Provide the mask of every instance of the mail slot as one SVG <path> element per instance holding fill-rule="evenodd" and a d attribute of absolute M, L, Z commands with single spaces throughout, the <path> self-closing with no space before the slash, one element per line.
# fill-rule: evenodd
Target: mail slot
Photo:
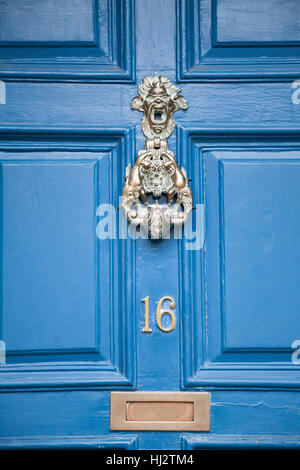
<path fill-rule="evenodd" d="M 209 403 L 209 393 L 205 392 L 198 393 L 186 392 L 111 392 L 111 430 L 149 430 L 172 431 L 209 431 L 210 412 Z"/>

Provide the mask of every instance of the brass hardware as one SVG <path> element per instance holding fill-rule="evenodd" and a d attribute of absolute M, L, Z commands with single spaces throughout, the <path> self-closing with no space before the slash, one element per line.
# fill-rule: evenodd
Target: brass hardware
<path fill-rule="evenodd" d="M 152 329 L 149 326 L 149 296 L 148 296 L 141 300 L 145 303 L 145 322 L 144 327 L 142 331 L 144 333 L 152 333 Z"/>
<path fill-rule="evenodd" d="M 165 296 L 160 299 L 157 306 L 156 313 L 156 318 L 157 324 L 160 330 L 164 332 L 170 332 L 174 330 L 176 325 L 176 317 L 173 311 L 165 309 L 161 309 L 162 305 L 165 300 L 169 300 L 171 302 L 170 306 L 171 310 L 175 308 L 175 302 L 173 298 L 168 296 Z M 163 315 L 167 315 L 166 314 L 170 316 L 171 320 L 171 324 L 169 328 L 164 328 L 162 325 L 162 319 Z"/>
<path fill-rule="evenodd" d="M 154 75 L 152 76 L 144 77 L 141 84 L 138 87 L 139 96 L 136 96 L 131 103 L 131 109 L 140 111 L 144 113 L 142 121 L 142 127 L 144 135 L 151 140 L 156 140 L 167 139 L 173 132 L 175 125 L 173 117 L 173 113 L 180 109 L 187 110 L 187 103 L 183 96 L 178 94 L 181 90 L 172 84 L 170 80 L 163 76 L 158 76 Z"/>
<path fill-rule="evenodd" d="M 194 420 L 194 403 L 190 402 L 174 402 L 151 401 L 147 402 L 128 402 L 127 407 L 127 421 L 156 421 L 158 422 L 169 421 L 190 422 Z"/>
<path fill-rule="evenodd" d="M 130 223 L 136 226 L 140 226 L 149 237 L 156 239 L 169 237 L 171 225 L 180 226 L 186 222 L 193 206 L 192 194 L 184 168 L 179 168 L 173 153 L 168 148 L 167 138 L 172 134 L 175 124 L 173 117 L 173 113 L 180 109 L 187 110 L 186 100 L 179 94 L 180 90 L 165 77 L 153 75 L 143 78 L 142 82 L 138 87 L 139 95 L 134 98 L 131 103 L 131 108 L 145 113 L 142 122 L 142 131 L 147 138 L 144 150 L 138 151 L 138 157 L 132 169 L 130 169 L 130 165 L 126 168 L 125 183 L 123 189 L 121 206 L 124 210 Z M 164 193 L 167 197 L 167 204 L 159 204 L 158 200 Z M 155 199 L 155 203 L 149 203 L 147 197 L 150 193 Z"/>
<path fill-rule="evenodd" d="M 177 322 L 176 316 L 172 309 L 175 309 L 176 304 L 173 298 L 169 296 L 163 296 L 158 302 L 156 310 L 156 321 L 157 325 L 162 332 L 168 333 L 174 330 L 176 326 L 176 320 Z M 141 300 L 145 304 L 144 321 L 144 327 L 142 330 L 143 333 L 152 333 L 152 330 L 149 325 L 149 304 L 150 300 L 148 296 Z M 163 327 L 162 322 L 162 317 L 168 314 L 171 320 L 171 324 L 168 328 Z M 170 310 L 166 309 L 162 309 L 163 302 L 167 300 L 170 301 Z"/>
<path fill-rule="evenodd" d="M 111 430 L 131 430 L 184 431 L 210 431 L 210 416 L 209 393 L 205 392 L 111 392 L 111 409 L 110 426 Z"/>

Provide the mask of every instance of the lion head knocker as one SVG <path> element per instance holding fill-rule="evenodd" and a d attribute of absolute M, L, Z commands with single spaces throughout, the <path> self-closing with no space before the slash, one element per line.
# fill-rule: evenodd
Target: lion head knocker
<path fill-rule="evenodd" d="M 166 139 L 172 134 L 175 124 L 173 117 L 173 113 L 180 109 L 187 110 L 187 105 L 186 101 L 182 96 L 178 94 L 181 90 L 170 82 L 166 77 L 153 75 L 152 77 L 144 77 L 141 84 L 138 87 L 139 96 L 135 97 L 131 103 L 131 109 L 144 112 L 144 116 L 142 120 L 142 127 L 144 135 L 149 139 L 159 138 L 160 139 Z"/>
<path fill-rule="evenodd" d="M 152 238 L 158 239 L 168 236 L 171 225 L 181 225 L 185 223 L 192 209 L 192 194 L 184 168 L 179 168 L 173 153 L 168 148 L 167 138 L 172 134 L 175 124 L 173 117 L 173 113 L 180 109 L 187 110 L 186 100 L 179 94 L 180 90 L 164 76 L 143 77 L 142 83 L 138 87 L 139 95 L 132 100 L 130 108 L 144 112 L 142 123 L 143 132 L 147 139 L 145 149 L 138 152 L 138 157 L 132 169 L 128 166 L 126 170 L 125 183 L 123 190 L 121 207 L 125 210 L 128 220 L 135 226 L 139 225 Z M 164 194 L 167 198 L 167 203 L 159 204 L 159 198 Z M 152 195 L 154 202 L 149 203 L 147 195 Z"/>

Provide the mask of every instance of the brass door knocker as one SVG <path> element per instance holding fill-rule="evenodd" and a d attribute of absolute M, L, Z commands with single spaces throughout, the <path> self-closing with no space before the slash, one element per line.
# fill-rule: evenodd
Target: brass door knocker
<path fill-rule="evenodd" d="M 167 238 L 170 232 L 171 225 L 182 225 L 187 221 L 193 205 L 192 194 L 184 168 L 179 168 L 173 153 L 168 148 L 167 138 L 172 134 L 175 124 L 173 117 L 173 113 L 180 109 L 187 110 L 186 100 L 178 94 L 181 90 L 173 84 L 166 77 L 153 75 L 144 78 L 138 88 L 139 95 L 134 98 L 131 103 L 131 109 L 143 112 L 142 127 L 143 132 L 146 137 L 145 150 L 138 151 L 138 157 L 131 170 L 130 165 L 126 168 L 125 183 L 123 189 L 121 206 L 125 211 L 129 222 L 136 226 L 140 226 L 149 237 L 156 239 Z M 167 197 L 166 203 L 159 204 L 159 199 L 163 194 Z M 152 195 L 152 203 L 147 199 Z"/>

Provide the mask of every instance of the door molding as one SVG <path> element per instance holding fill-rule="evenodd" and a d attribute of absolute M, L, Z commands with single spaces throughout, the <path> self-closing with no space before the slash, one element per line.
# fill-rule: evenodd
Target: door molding
<path fill-rule="evenodd" d="M 0 366 L 1 383 L 0 392 L 21 390 L 23 391 L 57 389 L 109 389 L 117 387 L 133 389 L 136 380 L 135 315 L 135 249 L 132 239 L 127 240 L 107 240 L 109 253 L 110 292 L 107 296 L 110 307 L 99 315 L 99 292 L 96 296 L 95 311 L 95 345 L 88 350 L 22 351 L 12 351 L 13 356 L 17 353 L 23 357 L 23 361 Z M 133 128 L 117 128 L 113 129 L 81 127 L 57 128 L 36 128 L 24 127 L 14 128 L 0 127 L 0 145 L 2 161 L 16 163 L 25 161 L 35 164 L 35 152 L 43 152 L 42 160 L 37 154 L 38 163 L 54 161 L 59 164 L 60 160 L 59 152 L 68 153 L 68 163 L 86 162 L 95 166 L 94 174 L 96 179 L 94 183 L 95 201 L 99 200 L 97 195 L 100 187 L 98 162 L 103 158 L 108 158 L 111 190 L 107 201 L 117 207 L 119 190 L 126 165 L 133 160 L 135 142 L 135 133 Z M 102 259 L 97 247 L 95 253 L 95 267 L 99 284 L 98 256 Z M 82 152 L 88 152 L 90 156 L 82 161 Z M 99 241 L 96 237 L 96 224 L 95 226 L 95 242 L 98 248 Z M 115 300 L 115 291 L 123 293 Z M 91 353 L 91 357 L 85 363 L 85 355 Z M 118 262 L 126 256 L 127 263 Z M 54 359 L 61 355 L 60 361 Z M 44 157 L 49 150 L 49 157 Z M 96 354 L 98 359 L 91 359 Z M 79 158 L 75 152 L 80 152 Z M 27 363 L 26 358 L 32 358 Z M 66 161 L 66 155 L 62 161 Z M 133 280 L 129 284 L 128 279 Z M 76 356 L 72 360 L 72 354 Z M 118 266 L 123 266 L 121 270 Z"/>
<path fill-rule="evenodd" d="M 14 12 L 13 5 L 7 7 L 7 14 L 12 24 L 16 25 L 16 30 L 7 31 L 5 40 L 0 41 L 2 50 L 2 57 L 0 61 L 0 76 L 6 80 L 65 82 L 94 82 L 135 83 L 135 0 L 104 0 L 99 5 L 99 0 L 86 1 L 84 12 L 87 18 L 82 18 L 83 12 L 79 13 L 78 19 L 84 23 L 73 25 L 75 31 L 81 28 L 86 30 L 81 32 L 82 37 L 86 36 L 87 40 L 70 39 L 60 23 L 57 37 L 52 31 L 52 40 L 43 40 L 29 41 L 21 37 L 16 40 L 14 35 L 20 34 L 18 27 L 19 18 Z M 43 21 L 43 12 L 35 12 L 39 16 Z M 91 21 L 93 25 L 92 29 L 89 24 Z M 57 22 L 57 16 L 53 20 Z M 69 17 L 65 21 L 71 21 Z"/>
<path fill-rule="evenodd" d="M 300 367 L 291 362 L 292 348 L 237 348 L 232 352 L 222 340 L 225 325 L 218 325 L 222 319 L 222 297 L 221 284 L 216 274 L 221 268 L 217 267 L 219 254 L 216 247 L 214 258 L 216 280 L 215 297 L 220 299 L 218 319 L 215 323 L 214 331 L 207 331 L 206 316 L 212 312 L 207 312 L 206 290 L 207 286 L 207 266 L 205 250 L 191 251 L 184 250 L 184 239 L 179 245 L 179 254 L 180 266 L 179 270 L 180 284 L 181 326 L 181 383 L 183 389 L 196 389 L 201 386 L 207 389 L 265 389 L 296 390 L 300 389 Z M 199 127 L 191 124 L 186 127 L 179 127 L 177 136 L 179 161 L 191 176 L 195 204 L 204 203 L 206 198 L 203 161 L 205 153 L 213 156 L 214 152 L 225 150 L 289 150 L 300 150 L 299 128 L 284 129 L 259 127 L 254 128 L 222 127 Z M 274 357 L 277 353 L 277 360 L 270 361 L 270 353 Z M 193 188 L 193 181 L 200 182 Z M 216 227 L 216 233 L 220 228 Z"/>

